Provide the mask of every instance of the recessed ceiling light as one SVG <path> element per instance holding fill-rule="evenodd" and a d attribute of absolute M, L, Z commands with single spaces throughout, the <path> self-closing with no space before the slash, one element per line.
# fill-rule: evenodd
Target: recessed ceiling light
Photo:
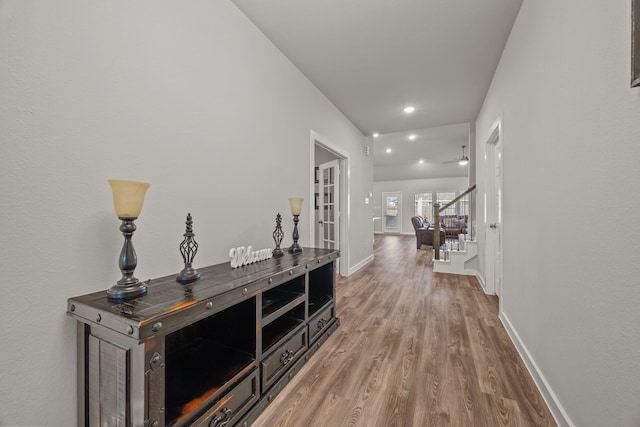
<path fill-rule="evenodd" d="M 405 107 L 403 111 L 406 113 L 413 113 L 415 111 L 415 107 L 411 106 L 406 106 L 408 107 Z"/>
<path fill-rule="evenodd" d="M 379 133 L 376 132 L 375 134 L 374 132 L 372 136 L 375 138 L 379 137 Z"/>
<path fill-rule="evenodd" d="M 392 152 L 391 148 L 387 148 L 386 151 L 386 153 L 391 153 Z"/>
<path fill-rule="evenodd" d="M 421 158 L 419 161 L 419 164 L 423 164 L 424 162 L 423 158 L 422 160 Z"/>
<path fill-rule="evenodd" d="M 412 134 L 408 136 L 409 140 L 413 140 L 412 141 L 416 139 L 416 135 L 414 134 Z"/>

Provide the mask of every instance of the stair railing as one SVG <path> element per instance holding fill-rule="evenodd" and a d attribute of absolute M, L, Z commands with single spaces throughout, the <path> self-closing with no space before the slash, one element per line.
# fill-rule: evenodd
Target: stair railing
<path fill-rule="evenodd" d="M 466 207 L 466 212 L 456 212 L 456 215 L 466 215 L 468 219 L 467 228 L 469 235 L 469 241 L 474 239 L 472 223 L 473 219 L 469 211 L 471 208 L 471 198 L 472 192 L 476 189 L 476 185 L 474 184 L 451 201 L 442 206 L 437 202 L 433 204 L 434 216 L 434 235 L 433 239 L 434 259 L 440 260 L 440 248 L 441 244 L 446 244 L 446 233 L 445 236 L 445 242 L 440 242 L 440 226 L 441 222 L 440 219 L 441 213 L 450 207 L 461 201 L 466 200 L 467 203 L 462 203 L 461 205 Z"/>

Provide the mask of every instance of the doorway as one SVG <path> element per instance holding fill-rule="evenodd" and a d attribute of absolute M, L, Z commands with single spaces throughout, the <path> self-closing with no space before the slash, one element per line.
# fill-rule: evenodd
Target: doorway
<path fill-rule="evenodd" d="M 503 293 L 503 235 L 502 231 L 503 213 L 503 147 L 502 124 L 500 119 L 494 126 L 486 145 L 486 156 L 487 162 L 486 179 L 487 187 L 485 197 L 486 253 L 486 277 L 487 293 L 498 295 L 501 312 Z"/>
<path fill-rule="evenodd" d="M 311 200 L 315 200 L 314 207 L 310 215 L 311 233 L 311 246 L 340 250 L 340 256 L 336 261 L 336 269 L 339 275 L 349 276 L 349 266 L 348 215 L 349 173 L 349 156 L 344 150 L 311 130 L 311 155 L 310 162 L 312 174 L 311 185 Z M 325 177 L 327 182 L 325 186 Z"/>
<path fill-rule="evenodd" d="M 383 233 L 389 233 L 400 234 L 402 230 L 402 192 L 382 192 L 382 210 L 383 208 L 382 229 Z"/>

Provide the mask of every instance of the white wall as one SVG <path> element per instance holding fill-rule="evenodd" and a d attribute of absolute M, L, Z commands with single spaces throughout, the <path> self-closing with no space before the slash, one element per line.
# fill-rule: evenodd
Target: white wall
<path fill-rule="evenodd" d="M 402 193 L 401 233 L 406 234 L 414 234 L 415 232 L 411 223 L 411 217 L 414 216 L 414 197 L 415 193 L 435 192 L 460 192 L 467 189 L 469 180 L 468 177 L 458 177 L 456 178 L 442 178 L 415 180 L 383 181 L 373 183 L 373 216 L 382 218 L 374 222 L 374 232 L 378 233 L 382 233 L 382 222 L 384 218 L 382 215 L 382 206 L 383 202 L 382 197 L 382 192 L 394 192 L 398 191 Z"/>
<path fill-rule="evenodd" d="M 178 249 L 187 212 L 193 213 L 195 236 L 200 245 L 194 267 L 224 262 L 230 246 L 272 247 L 276 212 L 284 215 L 285 244 L 290 244 L 292 226 L 287 197 L 305 196 L 304 210 L 313 208 L 308 195 L 313 172 L 310 166 L 310 131 L 316 131 L 350 154 L 350 189 L 359 195 L 371 190 L 373 162 L 363 154 L 363 136 L 228 0 L 176 2 L 150 0 L 97 2 L 61 0 L 51 2 L 7 1 L 0 2 L 0 211 L 2 237 L 0 270 L 4 285 L 0 306 L 0 425 L 65 426 L 76 425 L 76 394 L 75 321 L 65 316 L 66 298 L 108 288 L 121 276 L 116 261 L 122 244 L 107 178 L 144 180 L 151 183 L 133 241 L 138 255 L 137 277 L 144 279 L 174 274 L 182 268 Z M 372 255 L 370 210 L 361 196 L 350 199 L 350 261 L 355 264 Z M 301 222 L 301 244 L 309 243 L 312 224 L 305 224 L 304 212 Z"/>
<path fill-rule="evenodd" d="M 477 159 L 479 194 L 485 193 L 483 155 L 491 127 L 498 117 L 503 116 L 504 144 L 504 272 L 503 319 L 528 355 L 546 394 L 557 398 L 552 404 L 563 425 L 632 427 L 640 425 L 640 295 L 638 254 L 640 250 L 640 201 L 636 187 L 640 180 L 640 90 L 630 88 L 630 2 L 583 2 L 575 0 L 539 1 L 525 0 L 477 121 Z M 478 197 L 478 213 L 483 213 L 482 197 Z"/>

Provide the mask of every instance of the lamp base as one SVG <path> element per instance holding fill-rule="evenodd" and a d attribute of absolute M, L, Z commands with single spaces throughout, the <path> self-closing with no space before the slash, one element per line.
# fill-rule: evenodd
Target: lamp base
<path fill-rule="evenodd" d="M 289 253 L 294 254 L 303 252 L 303 249 L 297 242 L 293 244 L 288 250 Z"/>
<path fill-rule="evenodd" d="M 134 298 L 140 296 L 146 295 L 147 291 L 147 286 L 143 281 L 139 281 L 129 284 L 114 284 L 111 288 L 107 290 L 107 295 L 108 299 L 115 300 L 129 299 Z"/>
<path fill-rule="evenodd" d="M 187 284 L 193 282 L 197 280 L 201 277 L 198 271 L 191 267 L 185 267 L 176 277 L 176 281 L 182 284 Z"/>

